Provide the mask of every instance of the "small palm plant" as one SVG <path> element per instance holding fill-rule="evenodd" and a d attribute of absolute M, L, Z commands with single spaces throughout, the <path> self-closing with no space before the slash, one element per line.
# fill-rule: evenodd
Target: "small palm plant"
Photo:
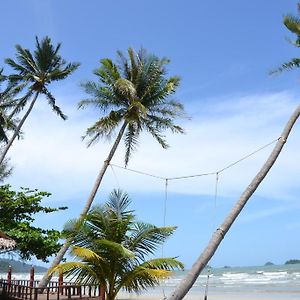
<path fill-rule="evenodd" d="M 16 72 L 7 77 L 16 90 L 25 91 L 24 95 L 18 99 L 18 102 L 15 108 L 15 112 L 21 111 L 30 101 L 28 108 L 15 130 L 7 145 L 2 152 L 0 158 L 0 165 L 3 161 L 7 153 L 15 139 L 19 134 L 24 123 L 31 112 L 39 96 L 44 95 L 48 101 L 49 104 L 55 113 L 65 121 L 66 116 L 56 104 L 56 99 L 48 89 L 48 85 L 54 81 L 59 81 L 64 79 L 67 77 L 77 69 L 79 65 L 78 63 L 68 63 L 58 54 L 61 44 L 54 47 L 49 37 L 46 37 L 40 41 L 36 36 L 36 48 L 33 54 L 30 50 L 22 48 L 19 44 L 16 47 L 17 53 L 16 60 L 8 58 L 5 62 Z"/>
<path fill-rule="evenodd" d="M 100 285 L 104 288 L 107 300 L 114 300 L 121 289 L 131 292 L 140 292 L 150 287 L 153 287 L 159 284 L 160 280 L 169 276 L 174 269 L 183 269 L 183 264 L 174 258 L 161 258 L 147 259 L 148 255 L 153 255 L 159 246 L 163 244 L 168 237 L 173 233 L 176 227 L 160 227 L 137 221 L 135 216 L 132 211 L 128 209 L 130 201 L 127 194 L 123 193 L 119 190 L 114 190 L 110 195 L 106 204 L 92 208 L 83 222 L 72 221 L 67 224 L 65 229 L 65 233 L 68 237 L 72 236 L 72 244 L 71 253 L 80 261 L 62 263 L 50 271 L 53 272 L 61 272 L 69 277 L 73 278 L 78 283 L 96 285 Z"/>

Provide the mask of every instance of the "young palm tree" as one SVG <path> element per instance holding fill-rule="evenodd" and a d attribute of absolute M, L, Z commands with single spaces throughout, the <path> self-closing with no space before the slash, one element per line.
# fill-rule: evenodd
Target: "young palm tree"
<path fill-rule="evenodd" d="M 72 237 L 72 249 L 71 254 L 77 258 L 77 261 L 63 263 L 54 268 L 52 272 L 61 272 L 70 277 L 76 280 L 77 283 L 96 285 L 104 288 L 107 300 L 114 300 L 121 289 L 131 292 L 139 292 L 149 287 L 153 287 L 159 284 L 160 280 L 169 276 L 174 269 L 183 269 L 183 264 L 174 258 L 156 258 L 147 260 L 147 257 L 154 255 L 156 251 L 174 231 L 176 227 L 158 227 L 145 223 L 137 221 L 132 211 L 127 209 L 130 203 L 128 195 L 118 190 L 114 190 L 110 195 L 109 200 L 102 206 L 93 207 L 79 227 L 76 221 L 70 222 L 65 229 L 65 234 Z"/>
<path fill-rule="evenodd" d="M 58 54 L 61 44 L 59 44 L 55 47 L 53 46 L 49 37 L 45 37 L 40 42 L 36 36 L 36 49 L 32 54 L 29 49 L 25 49 L 18 45 L 16 47 L 17 52 L 16 61 L 12 59 L 6 59 L 6 63 L 11 66 L 16 73 L 7 77 L 17 90 L 25 90 L 25 94 L 18 101 L 15 112 L 24 108 L 29 101 L 30 101 L 29 107 L 17 126 L 13 134 L 4 150 L 1 154 L 0 159 L 0 164 L 2 163 L 7 153 L 21 129 L 28 116 L 32 110 L 36 101 L 41 94 L 45 96 L 53 110 L 65 121 L 66 117 L 61 110 L 56 104 L 56 100 L 47 87 L 51 82 L 65 79 L 69 75 L 76 70 L 79 65 L 78 63 L 71 63 L 67 64 L 65 60 Z"/>
<path fill-rule="evenodd" d="M 92 98 L 84 100 L 79 103 L 79 108 L 84 108 L 88 106 L 92 106 L 100 111 L 100 118 L 87 130 L 85 138 L 89 138 L 88 145 L 92 145 L 101 138 L 111 138 L 118 129 L 118 133 L 110 151 L 97 177 L 91 192 L 81 213 L 83 219 L 89 210 L 109 164 L 122 138 L 123 138 L 126 147 L 125 158 L 125 165 L 127 165 L 132 152 L 136 149 L 141 132 L 145 131 L 151 134 L 158 143 L 164 148 L 168 148 L 163 132 L 168 129 L 175 133 L 183 133 L 183 129 L 179 126 L 174 124 L 174 119 L 180 117 L 184 116 L 183 106 L 178 102 L 169 99 L 175 92 L 180 80 L 178 77 L 174 77 L 166 78 L 166 71 L 165 67 L 169 60 L 160 58 L 149 54 L 143 49 L 136 53 L 129 47 L 127 59 L 121 52 L 118 52 L 119 64 L 114 63 L 109 59 L 102 59 L 100 68 L 93 73 L 99 78 L 98 82 L 90 81 L 83 84 L 84 89 Z M 68 239 L 57 255 L 53 262 L 51 268 L 60 263 L 68 248 L 70 242 Z M 50 279 L 46 274 L 40 283 L 40 287 L 44 287 Z"/>
<path fill-rule="evenodd" d="M 182 300 L 191 288 L 201 272 L 205 267 L 218 248 L 227 233 L 242 210 L 245 206 L 252 195 L 254 193 L 268 173 L 276 161 L 281 151 L 285 144 L 294 125 L 299 118 L 300 114 L 300 104 L 293 113 L 287 123 L 273 150 L 265 163 L 242 194 L 237 202 L 223 222 L 217 229 L 212 236 L 207 246 L 192 267 L 186 276 L 177 286 L 168 299 L 169 300 Z M 300 19 L 292 16 L 286 16 L 284 19 L 284 24 L 291 32 L 297 35 L 297 39 L 294 44 L 298 47 L 300 47 Z M 289 62 L 282 65 L 276 72 L 280 72 L 284 70 L 288 70 L 300 67 L 300 58 L 294 58 Z"/>

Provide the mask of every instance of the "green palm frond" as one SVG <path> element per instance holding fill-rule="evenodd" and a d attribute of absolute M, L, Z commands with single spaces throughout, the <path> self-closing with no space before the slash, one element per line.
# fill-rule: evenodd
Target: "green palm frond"
<path fill-rule="evenodd" d="M 284 24 L 290 32 L 296 35 L 296 41 L 291 43 L 298 48 L 300 48 L 300 18 L 296 16 L 291 15 L 287 15 L 286 17 L 285 15 L 283 22 Z M 285 63 L 283 63 L 280 67 L 276 69 L 271 71 L 270 74 L 274 74 L 283 72 L 284 71 L 289 71 L 300 67 L 300 58 L 294 58 L 289 61 Z"/>
<path fill-rule="evenodd" d="M 126 248 L 121 244 L 116 242 L 104 239 L 98 239 L 100 240 L 95 240 L 94 242 L 97 246 L 98 247 L 107 250 L 112 254 L 113 253 L 118 256 L 119 259 L 128 258 L 134 258 L 135 256 L 135 254 L 131 251 Z"/>
<path fill-rule="evenodd" d="M 101 264 L 101 261 L 102 263 L 104 259 L 99 255 L 95 252 L 89 249 L 77 246 L 74 246 L 71 251 L 71 254 L 85 261 L 93 262 Z"/>
<path fill-rule="evenodd" d="M 0 142 L 8 143 L 8 135 L 7 137 L 8 132 L 13 131 L 16 129 L 17 120 L 14 118 L 16 114 L 16 110 L 15 109 L 17 101 L 15 98 L 19 91 L 14 86 L 10 85 L 7 81 L 8 77 L 3 74 L 3 69 L 0 69 L 0 84 L 6 83 L 4 90 L 0 89 Z"/>
<path fill-rule="evenodd" d="M 280 67 L 274 71 L 271 72 L 271 74 L 280 72 L 294 70 L 292 69 L 299 68 L 300 66 L 300 58 L 294 58 L 290 61 L 282 64 L 281 67 Z"/>
<path fill-rule="evenodd" d="M 125 99 L 131 100 L 130 101 L 130 102 L 134 101 L 134 100 L 136 97 L 136 90 L 134 84 L 130 81 L 124 78 L 119 78 L 115 81 L 114 86 L 115 90 L 121 95 L 123 95 Z"/>
<path fill-rule="evenodd" d="M 53 111 L 64 120 L 68 119 L 67 118 L 67 117 L 62 111 L 56 104 L 56 100 L 55 98 L 48 89 L 44 87 L 41 91 L 41 93 L 45 95 L 47 99 L 49 104 L 52 108 Z"/>
<path fill-rule="evenodd" d="M 138 143 L 139 131 L 136 127 L 136 124 L 134 123 L 130 123 L 127 128 L 124 138 L 125 146 L 126 150 L 125 155 L 125 166 L 127 166 L 132 153 L 136 150 Z"/>
<path fill-rule="evenodd" d="M 96 272 L 99 270 L 96 270 L 90 266 L 85 263 L 79 262 L 67 262 L 59 265 L 54 268 L 49 270 L 50 275 L 51 274 L 58 273 L 63 273 L 66 277 L 71 279 L 73 281 L 75 278 L 75 283 L 77 283 L 89 285 L 98 285 L 104 282 L 101 279 L 101 272 Z"/>
<path fill-rule="evenodd" d="M 182 270 L 185 268 L 184 267 L 183 263 L 182 263 L 175 258 L 169 258 L 158 258 L 149 260 L 143 263 L 141 266 L 149 269 L 162 270 L 172 271 L 177 270 Z"/>
<path fill-rule="evenodd" d="M 300 34 L 300 18 L 292 15 L 287 15 L 286 17 L 285 15 L 283 22 L 286 27 L 293 33 L 299 36 Z"/>
<path fill-rule="evenodd" d="M 116 218 L 119 219 L 127 219 L 127 218 L 132 216 L 133 211 L 128 209 L 129 205 L 130 205 L 131 201 L 129 197 L 126 193 L 124 193 L 119 189 L 114 189 L 109 195 L 108 201 L 106 203 L 104 207 L 104 209 L 110 212 L 113 212 Z"/>
<path fill-rule="evenodd" d="M 117 111 L 111 111 L 108 116 L 103 117 L 100 119 L 92 126 L 87 129 L 86 133 L 87 134 L 82 137 L 84 139 L 88 137 L 89 137 L 87 145 L 88 145 L 88 147 L 97 142 L 101 138 L 106 137 L 104 138 L 110 139 L 116 128 L 121 122 L 123 118 L 124 115 L 124 111 L 125 110 L 121 109 Z"/>
<path fill-rule="evenodd" d="M 131 236 L 127 247 L 137 255 L 140 259 L 144 259 L 145 256 L 155 253 L 159 246 L 163 244 L 169 236 L 171 236 L 176 229 L 176 227 L 157 227 L 150 224 L 145 223 L 141 222 L 136 222 L 133 227 Z"/>

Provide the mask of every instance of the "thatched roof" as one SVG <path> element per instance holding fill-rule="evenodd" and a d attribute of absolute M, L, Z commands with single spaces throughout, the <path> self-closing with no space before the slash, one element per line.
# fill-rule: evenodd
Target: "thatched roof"
<path fill-rule="evenodd" d="M 0 249 L 11 249 L 15 247 L 16 243 L 14 240 L 9 237 L 4 233 L 1 230 L 0 233 Z"/>

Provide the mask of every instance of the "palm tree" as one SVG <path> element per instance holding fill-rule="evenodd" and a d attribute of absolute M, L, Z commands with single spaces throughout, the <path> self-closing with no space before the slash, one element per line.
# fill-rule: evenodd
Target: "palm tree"
<path fill-rule="evenodd" d="M 11 66 L 16 73 L 7 77 L 14 87 L 20 91 L 25 89 L 25 94 L 20 98 L 14 112 L 23 109 L 29 101 L 31 101 L 27 110 L 14 131 L 14 133 L 1 154 L 0 159 L 0 164 L 2 163 L 8 151 L 12 145 L 15 139 L 19 134 L 22 127 L 28 116 L 32 110 L 40 94 L 45 96 L 53 110 L 60 117 L 64 120 L 67 118 L 56 104 L 56 100 L 47 87 L 51 82 L 65 79 L 69 75 L 77 69 L 79 65 L 78 63 L 68 63 L 58 54 L 61 44 L 59 44 L 55 47 L 53 46 L 49 37 L 45 37 L 40 42 L 36 36 L 36 49 L 32 54 L 29 49 L 25 49 L 18 45 L 16 47 L 17 53 L 15 62 L 13 59 L 6 59 L 6 63 Z"/>
<path fill-rule="evenodd" d="M 12 86 L 8 84 L 7 85 L 4 89 L 0 91 L 0 142 L 8 143 L 8 140 L 7 131 L 14 130 L 15 130 L 16 126 L 15 124 L 15 120 L 13 120 L 13 115 L 12 110 L 15 108 L 17 100 L 14 99 L 14 98 L 18 92 L 18 89 L 17 89 Z M 7 76 L 3 75 L 3 69 L 0 69 L 0 84 L 6 81 L 7 81 Z"/>
<path fill-rule="evenodd" d="M 286 17 L 285 15 L 283 22 L 285 26 L 286 26 L 288 30 L 297 36 L 296 40 L 291 42 L 295 47 L 300 48 L 300 18 L 296 16 L 291 15 L 287 15 Z M 280 68 L 271 73 L 281 72 L 283 71 L 296 69 L 300 67 L 300 58 L 292 58 L 291 60 L 287 62 L 282 64 Z"/>
<path fill-rule="evenodd" d="M 286 142 L 293 127 L 300 115 L 300 105 L 299 105 L 289 119 L 282 133 L 269 157 L 260 170 L 242 194 L 237 202 L 223 222 L 213 234 L 207 246 L 192 267 L 186 276 L 177 286 L 168 299 L 169 300 L 179 300 L 183 299 L 193 285 L 196 280 L 211 258 L 214 254 L 227 233 L 242 210 L 245 206 L 252 195 L 256 190 L 268 173 L 276 161 L 280 153 Z M 300 47 L 300 19 L 292 16 L 288 16 L 284 17 L 284 25 L 293 33 L 297 35 L 297 39 L 294 44 L 298 47 Z M 276 72 L 281 72 L 284 70 L 289 70 L 300 67 L 300 58 L 294 58 L 289 62 L 282 65 Z"/>
<path fill-rule="evenodd" d="M 130 203 L 127 193 L 123 193 L 119 190 L 114 190 L 110 195 L 108 201 L 102 206 L 93 207 L 79 227 L 76 221 L 70 222 L 65 229 L 65 234 L 72 237 L 72 249 L 71 253 L 78 261 L 62 263 L 52 270 L 66 275 L 74 279 L 79 283 L 101 286 L 105 292 L 107 300 L 114 300 L 121 289 L 131 292 L 139 292 L 149 287 L 153 287 L 159 284 L 160 280 L 170 276 L 173 270 L 178 269 L 183 269 L 183 264 L 174 258 L 161 258 L 147 259 L 150 255 L 153 256 L 158 248 L 174 231 L 177 227 L 157 227 L 153 225 L 138 221 L 131 210 L 127 210 Z"/>
<path fill-rule="evenodd" d="M 184 116 L 183 106 L 178 102 L 168 98 L 174 94 L 179 84 L 180 79 L 175 76 L 167 79 L 165 66 L 170 62 L 167 58 L 160 59 L 153 55 L 148 54 L 145 50 L 141 49 L 137 54 L 130 47 L 128 50 L 128 58 L 124 56 L 121 52 L 118 52 L 119 64 L 113 63 L 111 59 L 103 59 L 100 61 L 101 65 L 94 73 L 98 78 L 99 82 L 89 81 L 83 84 L 85 90 L 92 98 L 84 100 L 79 103 L 79 108 L 84 108 L 90 105 L 100 111 L 101 116 L 86 132 L 85 138 L 89 138 L 88 142 L 88 146 L 92 145 L 101 138 L 111 138 L 117 129 L 118 133 L 110 151 L 96 179 L 93 187 L 80 216 L 82 220 L 89 210 L 94 199 L 109 164 L 122 138 L 124 139 L 126 149 L 125 154 L 125 165 L 127 165 L 132 152 L 136 149 L 141 132 L 145 131 L 150 133 L 159 144 L 164 148 L 169 148 L 162 131 L 169 129 L 174 133 L 183 133 L 183 129 L 179 126 L 174 124 L 174 119 L 180 117 Z M 52 263 L 52 268 L 59 264 L 66 252 L 70 244 L 70 240 L 67 240 Z M 45 287 L 50 278 L 46 274 L 40 283 L 39 287 Z"/>

